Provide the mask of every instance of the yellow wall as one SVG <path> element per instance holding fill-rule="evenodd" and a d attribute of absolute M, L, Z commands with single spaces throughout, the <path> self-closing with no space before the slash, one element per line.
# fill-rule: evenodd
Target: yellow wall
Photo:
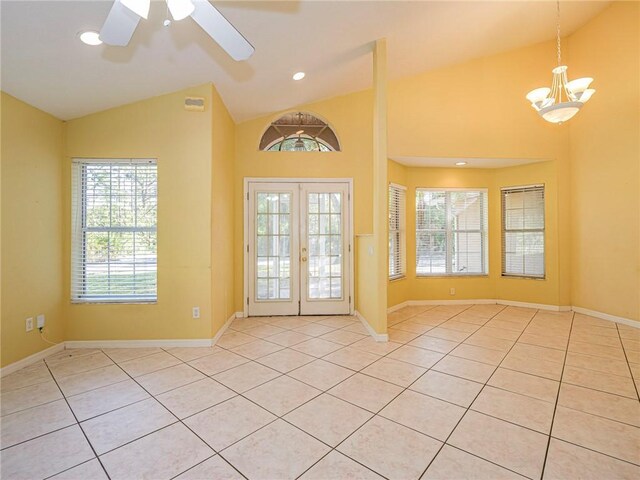
<path fill-rule="evenodd" d="M 383 331 L 377 322 L 373 323 L 370 319 L 378 319 L 377 305 L 369 299 L 375 298 L 378 293 L 375 282 L 370 280 L 377 275 L 375 262 L 373 260 L 375 256 L 375 244 L 373 234 L 362 234 L 356 236 L 355 243 L 355 258 L 358 278 L 356 279 L 355 286 L 356 309 L 378 333 L 386 333 L 386 324 Z"/>
<path fill-rule="evenodd" d="M 416 246 L 415 229 L 415 190 L 420 187 L 435 188 L 491 188 L 493 183 L 492 171 L 485 169 L 469 169 L 415 168 L 407 168 L 407 298 L 414 300 L 428 300 L 439 299 L 454 300 L 474 298 L 494 298 L 494 271 L 493 250 L 494 240 L 491 234 L 488 242 L 491 247 L 490 257 L 490 276 L 476 277 L 416 277 L 416 257 L 415 250 Z M 449 288 L 456 288 L 456 296 L 449 296 Z M 494 221 L 490 211 L 489 226 L 491 232 Z M 493 198 L 489 198 L 489 206 L 493 204 Z"/>
<path fill-rule="evenodd" d="M 512 158 L 559 159 L 568 163 L 568 125 L 551 125 L 535 114 L 525 97 L 529 90 L 550 82 L 555 60 L 555 42 L 548 42 L 498 55 L 481 58 L 457 65 L 389 82 L 389 156 L 466 157 L 485 158 L 489 157 Z"/>
<path fill-rule="evenodd" d="M 354 234 L 373 234 L 373 91 L 369 90 L 298 107 L 327 119 L 340 137 L 342 153 L 258 152 L 259 137 L 278 113 L 234 125 L 213 85 L 203 85 L 63 123 L 7 95 L 2 94 L 2 289 L 2 366 L 45 348 L 35 332 L 24 333 L 24 318 L 41 313 L 47 314 L 48 335 L 54 340 L 210 338 L 233 312 L 243 310 L 243 178 L 248 177 L 293 177 L 354 178 Z M 640 313 L 640 210 L 639 6 L 637 2 L 616 2 L 562 43 L 570 77 L 594 76 L 597 93 L 580 114 L 565 125 L 550 125 L 534 113 L 523 96 L 530 90 L 549 83 L 555 62 L 555 43 L 549 42 L 389 82 L 388 99 L 388 156 L 535 158 L 543 162 L 504 169 L 420 169 L 388 164 L 388 180 L 407 185 L 407 278 L 388 285 L 388 305 L 414 299 L 496 298 L 556 305 L 574 305 L 638 320 Z M 156 305 L 72 305 L 69 301 L 70 215 L 70 162 L 72 157 L 157 157 L 159 178 L 159 297 Z M 490 274 L 485 278 L 415 279 L 414 194 L 417 187 L 488 187 L 490 194 Z M 547 280 L 504 279 L 500 275 L 500 186 L 539 183 L 547 185 Z M 366 275 L 368 248 L 372 237 L 360 236 L 356 243 L 356 260 L 363 272 L 356 271 L 356 307 L 364 313 L 367 299 L 376 292 L 357 280 Z M 205 97 L 206 113 L 186 112 L 182 107 L 185 95 Z M 201 307 L 201 319 L 191 319 L 191 306 Z M 457 288 L 455 298 L 448 295 L 451 287 Z"/>
<path fill-rule="evenodd" d="M 561 282 L 562 263 L 560 263 L 561 235 L 559 220 L 559 211 L 568 209 L 568 205 L 561 205 L 558 198 L 559 193 L 557 169 L 557 162 L 545 162 L 494 170 L 494 184 L 490 194 L 490 267 L 496 283 L 496 299 L 561 306 L 570 306 L 570 300 L 564 297 Z M 545 279 L 526 279 L 501 276 L 501 209 L 500 188 L 511 186 L 532 185 L 530 184 L 544 184 L 545 188 Z M 563 255 L 568 256 L 569 252 L 565 250 Z"/>
<path fill-rule="evenodd" d="M 558 213 L 559 209 L 556 162 L 550 161 L 519 166 L 493 169 L 442 168 L 426 168 L 408 167 L 389 161 L 390 181 L 407 186 L 407 243 L 407 274 L 405 278 L 390 281 L 388 287 L 390 293 L 388 303 L 390 307 L 408 300 L 446 300 L 497 299 L 554 305 L 560 305 L 559 248 Z M 415 193 L 417 188 L 470 188 L 487 189 L 489 205 L 488 213 L 489 273 L 485 276 L 417 277 L 415 271 L 416 260 L 415 215 Z M 501 277 L 501 206 L 500 190 L 504 187 L 529 185 L 532 184 L 545 184 L 545 266 L 546 278 L 542 280 Z M 455 288 L 455 295 L 450 295 L 450 288 Z"/>
<path fill-rule="evenodd" d="M 372 233 L 372 201 L 373 197 L 372 184 L 372 100 L 371 91 L 365 91 L 299 107 L 300 110 L 311 112 L 328 121 L 338 136 L 342 148 L 342 152 L 267 152 L 258 150 L 258 144 L 263 133 L 272 121 L 281 116 L 283 112 L 241 123 L 236 126 L 235 175 L 234 187 L 235 191 L 235 283 L 236 311 L 242 311 L 244 306 L 243 296 L 244 286 L 243 248 L 242 244 L 244 225 L 243 179 L 247 177 L 320 178 L 353 178 L 354 198 L 353 198 L 355 234 Z M 356 283 L 359 274 L 356 270 Z"/>
<path fill-rule="evenodd" d="M 68 318 L 68 340 L 125 339 L 151 339 L 212 338 L 211 288 L 212 154 L 212 86 L 204 85 L 98 113 L 68 122 L 66 130 L 67 150 L 63 166 L 65 245 L 64 301 Z M 158 304 L 123 305 L 87 304 L 69 304 L 70 198 L 71 160 L 75 157 L 121 158 L 158 158 Z M 186 95 L 205 98 L 206 112 L 184 111 L 183 102 Z M 200 319 L 191 319 L 191 308 L 198 305 L 202 311 Z"/>
<path fill-rule="evenodd" d="M 213 335 L 230 318 L 235 311 L 234 304 L 234 235 L 234 171 L 235 149 L 235 124 L 231 118 L 215 87 L 211 86 L 212 90 L 212 195 L 211 199 L 212 223 L 211 258 L 212 266 L 212 329 Z"/>
<path fill-rule="evenodd" d="M 554 42 L 548 42 L 506 53 L 474 60 L 458 65 L 390 82 L 389 103 L 389 154 L 391 158 L 406 156 L 429 157 L 452 157 L 452 167 L 456 158 L 522 158 L 548 161 L 517 169 L 505 169 L 502 173 L 461 169 L 407 169 L 407 180 L 415 186 L 484 186 L 490 189 L 490 276 L 486 280 L 459 278 L 455 282 L 445 279 L 420 279 L 406 282 L 404 293 L 400 282 L 391 284 L 389 306 L 404 298 L 411 300 L 428 299 L 500 298 L 553 305 L 570 305 L 569 279 L 570 273 L 570 198 L 568 125 L 550 125 L 535 114 L 524 97 L 527 91 L 550 82 L 554 59 Z M 499 184 L 532 184 L 539 176 L 552 182 L 547 188 L 548 229 L 547 268 L 547 281 L 500 279 Z M 412 231 L 415 219 L 411 217 L 414 206 L 408 201 L 408 232 Z M 415 256 L 415 237 L 408 233 L 408 253 Z M 449 296 L 449 287 L 456 287 L 456 296 Z M 416 267 L 408 256 L 409 270 Z M 408 192 L 408 200 L 416 193 Z"/>
<path fill-rule="evenodd" d="M 41 338 L 36 328 L 30 332 L 25 332 L 25 321 L 29 316 L 34 318 L 39 314 L 46 314 L 45 335 L 53 342 L 65 339 L 65 325 L 62 311 L 63 295 L 62 174 L 60 164 L 63 148 L 63 122 L 2 92 L 1 97 L 1 149 L 2 239 L 1 291 L 3 301 L 1 308 L 1 366 L 7 365 L 49 347 Z"/>
<path fill-rule="evenodd" d="M 378 333 L 387 333 L 387 289 L 389 265 L 388 258 L 389 232 L 388 171 L 387 139 L 388 123 L 388 117 L 387 46 L 386 39 L 380 39 L 375 42 L 373 50 L 373 150 L 372 160 L 373 180 L 373 244 L 374 258 L 371 262 L 375 267 L 370 275 L 357 277 L 357 283 L 369 283 L 376 294 L 359 299 L 359 303 L 367 302 L 371 304 L 369 315 L 365 317 L 370 326 Z"/>
<path fill-rule="evenodd" d="M 636 2 L 614 2 L 608 9 L 571 36 L 569 44 L 569 73 L 571 77 L 589 76 L 594 78 L 593 87 L 596 93 L 583 110 L 570 123 L 570 143 L 572 200 L 571 221 L 573 236 L 571 245 L 572 259 L 571 290 L 573 305 L 640 321 L 640 46 L 640 5 Z"/>
<path fill-rule="evenodd" d="M 387 302 L 388 306 L 394 306 L 412 299 L 408 297 L 408 277 L 406 276 L 401 278 L 389 281 L 387 289 Z M 388 179 L 389 183 L 393 183 L 407 187 L 407 167 L 391 160 L 388 160 Z M 409 192 L 406 192 L 407 209 L 410 203 L 414 201 L 409 195 Z M 405 222 L 405 238 L 410 235 Z M 407 266 L 410 259 L 406 258 Z M 408 214 L 406 208 L 404 214 Z"/>

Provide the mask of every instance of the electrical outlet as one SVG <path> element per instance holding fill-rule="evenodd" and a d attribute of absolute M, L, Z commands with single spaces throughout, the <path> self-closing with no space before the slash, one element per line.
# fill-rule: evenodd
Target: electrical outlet
<path fill-rule="evenodd" d="M 43 314 L 39 314 L 36 318 L 37 325 L 36 325 L 38 329 L 44 328 L 45 324 L 45 315 Z"/>
<path fill-rule="evenodd" d="M 199 319 L 200 317 L 200 308 L 196 306 L 192 308 L 192 318 L 195 319 Z"/>
<path fill-rule="evenodd" d="M 34 318 L 30 317 L 26 319 L 26 331 L 28 332 L 33 330 L 33 319 Z"/>
<path fill-rule="evenodd" d="M 450 288 L 450 295 L 452 295 L 452 296 L 456 294 L 456 289 L 454 288 Z"/>

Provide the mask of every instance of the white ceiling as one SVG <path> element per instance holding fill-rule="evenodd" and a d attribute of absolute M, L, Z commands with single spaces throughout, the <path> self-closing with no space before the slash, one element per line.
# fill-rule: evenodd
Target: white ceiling
<path fill-rule="evenodd" d="M 189 17 L 167 28 L 162 26 L 166 11 L 165 1 L 153 1 L 148 21 L 142 20 L 128 47 L 86 46 L 76 38 L 78 32 L 88 29 L 99 30 L 111 6 L 111 1 L 11 1 L 1 0 L 1 86 L 4 91 L 64 120 L 207 82 L 215 83 L 235 121 L 240 121 L 308 102 L 364 89 L 371 85 L 371 42 L 380 37 L 388 37 L 388 64 L 391 78 L 401 77 L 551 39 L 555 36 L 555 2 L 417 1 L 260 1 L 212 2 L 244 35 L 256 48 L 254 56 L 245 62 L 234 62 Z M 563 35 L 569 34 L 605 8 L 609 2 L 585 1 L 564 1 L 561 6 Z M 290 75 L 300 70 L 307 71 L 307 78 L 300 82 L 293 82 Z"/>
<path fill-rule="evenodd" d="M 453 168 L 472 168 L 491 169 L 508 167 L 542 162 L 546 159 L 506 158 L 475 158 L 433 157 L 399 156 L 401 157 L 391 157 L 391 159 L 403 165 L 413 167 L 430 167 Z M 462 166 L 457 166 L 456 162 L 467 162 Z"/>

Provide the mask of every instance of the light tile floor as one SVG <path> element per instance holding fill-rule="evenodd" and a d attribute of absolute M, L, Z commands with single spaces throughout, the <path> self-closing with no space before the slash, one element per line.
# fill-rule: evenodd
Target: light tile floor
<path fill-rule="evenodd" d="M 69 349 L 2 379 L 0 433 L 2 479 L 238 479 L 420 479 L 640 479 L 640 330 L 578 314 L 489 305 L 406 307 L 389 315 L 390 343 L 375 343 L 354 317 L 237 318 L 215 348 Z"/>

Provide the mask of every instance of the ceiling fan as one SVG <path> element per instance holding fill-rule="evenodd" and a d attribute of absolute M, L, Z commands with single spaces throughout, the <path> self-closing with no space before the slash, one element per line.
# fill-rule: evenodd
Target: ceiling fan
<path fill-rule="evenodd" d="M 179 21 L 189 16 L 236 61 L 246 60 L 252 55 L 255 49 L 231 23 L 207 0 L 166 0 L 168 9 L 174 20 Z M 147 19 L 151 0 L 114 0 L 114 3 L 100 31 L 100 38 L 105 44 L 115 46 L 127 46 L 141 18 Z"/>

